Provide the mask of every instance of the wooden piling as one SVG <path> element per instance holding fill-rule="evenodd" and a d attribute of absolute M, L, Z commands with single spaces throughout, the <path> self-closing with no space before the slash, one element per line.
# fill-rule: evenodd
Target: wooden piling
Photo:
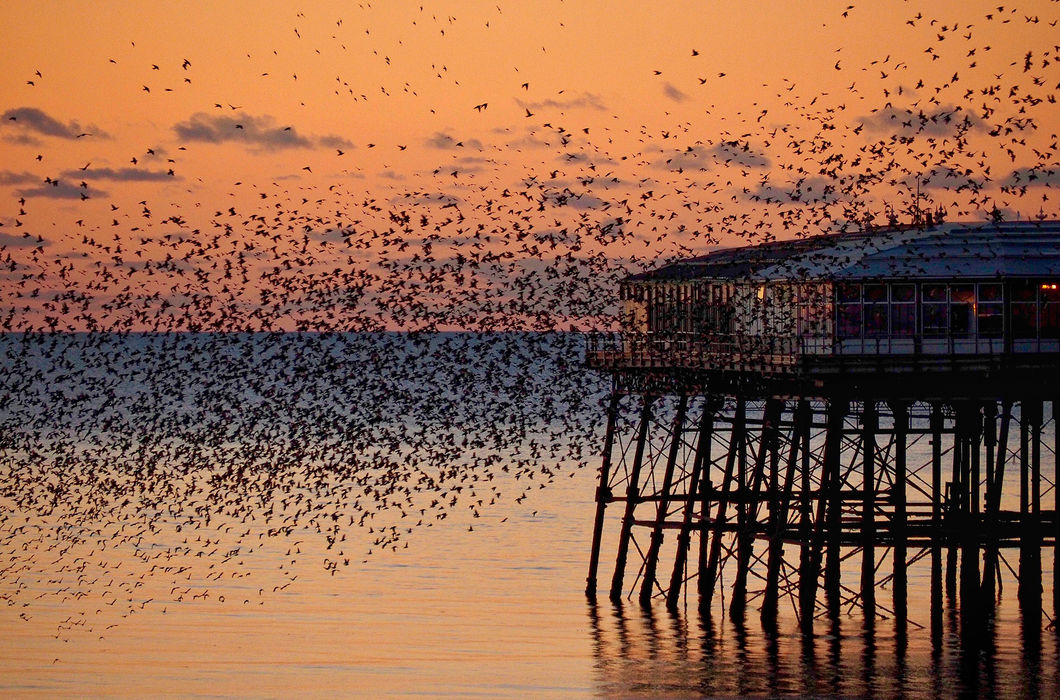
<path fill-rule="evenodd" d="M 765 590 L 761 615 L 765 622 L 775 621 L 778 611 L 780 574 L 783 561 L 783 538 L 788 526 L 787 522 L 795 481 L 799 454 L 808 450 L 810 424 L 812 419 L 809 402 L 801 399 L 794 408 L 792 429 L 785 466 L 782 489 L 771 501 L 770 530 Z M 771 482 L 771 491 L 775 492 L 779 486 L 775 468 Z M 804 460 L 809 456 L 804 454 Z"/>
<path fill-rule="evenodd" d="M 656 582 L 656 573 L 659 555 L 663 540 L 663 525 L 670 506 L 670 495 L 675 469 L 681 446 L 681 434 L 683 429 L 688 400 L 687 396 L 682 395 L 679 399 L 671 430 L 671 441 L 661 486 L 655 523 L 645 561 L 644 573 L 639 598 L 640 605 L 649 607 Z"/>
<path fill-rule="evenodd" d="M 1020 551 L 1018 596 L 1025 621 L 1041 620 L 1041 504 L 1040 481 L 1042 417 L 1042 401 L 1030 399 L 1021 401 L 1021 500 Z"/>
<path fill-rule="evenodd" d="M 610 590 L 610 598 L 615 604 L 621 601 L 624 573 L 632 531 L 634 509 L 639 497 L 639 481 L 652 415 L 652 408 L 656 399 L 654 395 L 644 394 L 641 411 L 634 460 L 631 468 L 627 487 L 625 508 L 618 545 L 618 552 Z"/>
<path fill-rule="evenodd" d="M 895 616 L 903 630 L 907 613 L 907 546 L 906 542 L 907 506 L 906 482 L 907 458 L 907 433 L 909 426 L 909 403 L 902 401 L 893 401 L 890 406 L 893 418 L 894 436 L 894 473 L 892 499 L 894 509 L 891 524 L 893 555 L 893 572 L 892 591 Z"/>
<path fill-rule="evenodd" d="M 676 610 L 684 578 L 691 538 L 692 522 L 697 503 L 696 495 L 700 493 L 700 482 L 705 471 L 705 465 L 710 465 L 713 433 L 715 407 L 709 398 L 704 398 L 692 467 L 689 476 L 687 491 L 688 497 L 683 508 L 681 525 L 677 539 L 677 550 L 666 598 L 668 609 Z"/>
<path fill-rule="evenodd" d="M 746 403 L 742 397 L 737 397 L 730 435 L 725 467 L 714 518 L 705 522 L 704 527 L 709 528 L 711 534 L 709 555 L 705 563 L 700 569 L 699 582 L 700 606 L 702 610 L 709 610 L 711 604 L 721 556 L 722 541 L 725 536 L 728 501 L 738 455 L 744 447 L 742 444 L 745 438 L 746 420 Z M 705 529 L 704 538 L 709 533 Z"/>
<path fill-rule="evenodd" d="M 861 596 L 866 624 L 871 627 L 875 620 L 875 549 L 876 527 L 875 519 L 876 497 L 875 472 L 876 466 L 876 435 L 879 420 L 876 402 L 866 401 L 862 411 L 862 482 L 861 525 L 862 555 L 861 580 Z"/>
<path fill-rule="evenodd" d="M 842 495 L 841 460 L 844 425 L 849 406 L 845 400 L 837 400 L 829 403 L 823 459 L 822 502 L 827 504 L 825 530 L 826 535 L 825 562 L 825 589 L 826 605 L 831 616 L 838 616 L 840 601 L 840 553 L 842 518 Z"/>
<path fill-rule="evenodd" d="M 621 397 L 617 391 L 612 391 L 606 415 L 607 420 L 605 432 L 599 485 L 596 494 L 596 510 L 586 588 L 586 595 L 595 599 L 597 586 L 597 577 L 604 519 L 606 506 L 611 500 L 609 485 L 613 449 L 616 426 Z"/>

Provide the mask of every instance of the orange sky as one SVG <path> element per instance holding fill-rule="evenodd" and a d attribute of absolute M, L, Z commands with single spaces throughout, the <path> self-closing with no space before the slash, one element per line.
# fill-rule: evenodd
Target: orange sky
<path fill-rule="evenodd" d="M 614 293 L 606 279 L 663 257 L 761 237 L 815 234 L 872 213 L 882 223 L 889 205 L 906 221 L 917 173 L 930 206 L 943 205 L 951 219 L 982 220 L 995 205 L 1009 217 L 1058 216 L 1051 186 L 1056 180 L 1057 3 L 829 3 L 493 2 L 475 3 L 313 3 L 300 13 L 283 3 L 150 4 L 11 2 L 0 9 L 7 35 L 0 49 L 0 140 L 0 257 L 3 328 L 84 327 L 186 328 L 206 314 L 204 327 L 293 328 L 300 317 L 318 328 L 584 326 L 607 309 L 592 300 Z"/>

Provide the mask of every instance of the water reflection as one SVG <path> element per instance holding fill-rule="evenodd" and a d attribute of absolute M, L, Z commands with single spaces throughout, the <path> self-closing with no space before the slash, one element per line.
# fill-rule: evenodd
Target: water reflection
<path fill-rule="evenodd" d="M 956 595 L 948 595 L 934 610 L 910 609 L 908 620 L 894 615 L 868 625 L 861 614 L 826 614 L 808 631 L 792 617 L 760 623 L 756 616 L 731 616 L 714 610 L 701 613 L 695 605 L 673 612 L 657 607 L 589 603 L 588 614 L 592 634 L 598 690 L 606 696 L 663 697 L 777 695 L 785 694 L 884 697 L 928 697 L 943 698 L 981 696 L 1056 697 L 1059 691 L 1057 634 L 1051 628 L 1043 632 L 1042 620 L 1004 605 L 981 607 L 978 598 L 964 608 Z M 942 567 L 933 567 L 939 574 L 938 589 L 943 589 Z M 920 616 L 939 623 L 921 624 Z"/>

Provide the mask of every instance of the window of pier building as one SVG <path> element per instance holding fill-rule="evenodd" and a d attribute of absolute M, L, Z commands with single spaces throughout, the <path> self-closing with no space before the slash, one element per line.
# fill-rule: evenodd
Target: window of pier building
<path fill-rule="evenodd" d="M 1010 283 L 1010 310 L 1012 337 L 1018 340 L 1051 339 L 1060 338 L 1060 283 L 1052 281 L 1028 280 L 1021 280 Z"/>
<path fill-rule="evenodd" d="M 841 283 L 836 285 L 836 328 L 838 338 L 863 338 L 912 337 L 916 330 L 916 285 L 912 283 L 874 283 Z"/>
<path fill-rule="evenodd" d="M 733 332 L 733 320 L 734 312 L 731 299 L 732 291 L 732 284 L 712 282 L 697 282 L 694 286 L 694 295 L 691 313 L 691 332 L 702 335 L 711 334 L 728 334 Z"/>
<path fill-rule="evenodd" d="M 695 290 L 692 284 L 685 282 L 662 282 L 628 286 L 621 290 L 620 297 L 623 302 L 631 302 L 629 316 L 636 316 L 635 308 L 643 308 L 645 312 L 645 331 L 663 334 L 689 333 L 693 330 L 693 309 L 695 305 Z"/>
<path fill-rule="evenodd" d="M 999 338 L 1004 334 L 1004 296 L 1002 282 L 923 282 L 868 282 L 864 283 L 841 283 L 836 285 L 836 319 L 837 339 L 912 338 L 919 332 L 925 338 Z M 918 320 L 918 291 L 920 312 Z"/>

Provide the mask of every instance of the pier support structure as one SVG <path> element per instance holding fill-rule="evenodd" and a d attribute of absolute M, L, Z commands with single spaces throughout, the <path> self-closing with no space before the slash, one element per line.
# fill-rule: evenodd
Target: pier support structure
<path fill-rule="evenodd" d="M 737 391 L 669 390 L 656 387 L 619 387 L 617 382 L 608 405 L 586 594 L 595 597 L 609 514 L 618 513 L 617 547 L 608 596 L 617 603 L 635 597 L 645 607 L 660 599 L 672 610 L 697 593 L 699 607 L 706 612 L 723 605 L 738 620 L 757 609 L 764 624 L 772 624 L 786 604 L 807 630 L 816 618 L 862 608 L 867 626 L 884 617 L 907 619 L 908 566 L 930 556 L 933 629 L 942 599 L 942 553 L 947 552 L 947 597 L 959 597 L 962 606 L 996 602 L 1005 549 L 1018 551 L 1017 591 L 1022 613 L 1040 621 L 1042 608 L 1042 549 L 1060 549 L 1060 492 L 1052 486 L 1057 469 L 1057 439 L 1048 444 L 1042 436 L 1055 431 L 1055 403 L 1033 398 L 918 400 L 874 397 L 773 395 Z M 1042 498 L 1043 491 L 1054 490 L 1052 510 Z M 1060 604 L 1054 579 L 1052 606 Z M 883 586 L 892 589 L 888 598 L 878 595 Z M 845 560 L 858 561 L 857 576 Z"/>

